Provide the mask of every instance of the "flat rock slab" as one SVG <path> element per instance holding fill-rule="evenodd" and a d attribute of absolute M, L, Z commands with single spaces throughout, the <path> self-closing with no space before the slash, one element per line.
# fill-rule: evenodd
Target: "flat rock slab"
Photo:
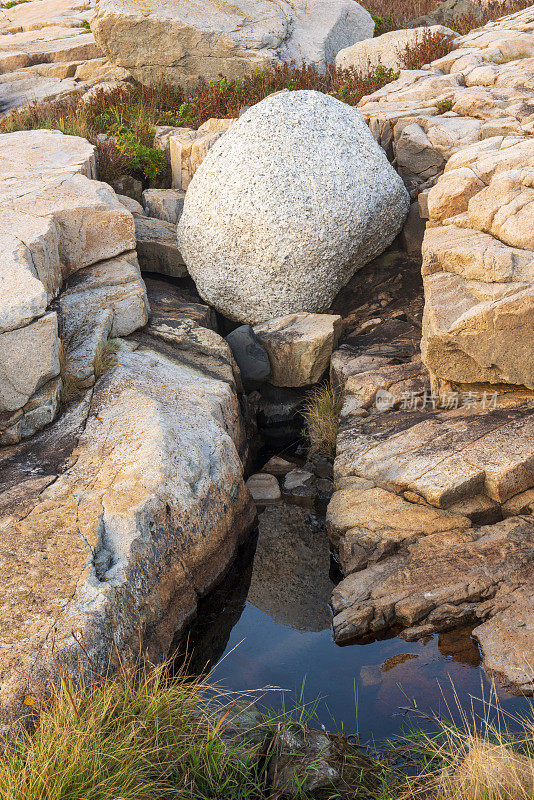
<path fill-rule="evenodd" d="M 217 331 L 217 323 L 215 313 L 210 307 L 201 303 L 199 297 L 168 282 L 144 275 L 144 280 L 146 287 L 151 319 L 155 321 L 172 320 L 186 318 L 192 319 L 199 325 Z"/>
<path fill-rule="evenodd" d="M 55 656 L 64 667 L 79 669 L 73 631 L 81 635 L 96 665 L 103 667 L 118 654 L 124 660 L 135 659 L 144 647 L 154 659 L 165 655 L 174 634 L 194 616 L 198 596 L 206 592 L 225 570 L 243 534 L 252 522 L 254 510 L 242 477 L 242 467 L 236 447 L 242 436 L 237 398 L 230 382 L 213 377 L 175 351 L 174 356 L 146 339 L 141 343 L 125 343 L 117 356 L 117 363 L 82 400 L 37 438 L 1 452 L 0 571 L 3 583 L 0 619 L 2 650 L 0 661 L 0 698 L 4 715 L 24 713 L 24 695 L 31 690 L 20 671 L 38 680 L 44 668 L 50 668 L 50 644 L 55 641 Z"/>
<path fill-rule="evenodd" d="M 402 635 L 409 639 L 418 638 L 425 634 L 491 618 L 473 632 L 481 643 L 485 665 L 522 691 L 532 692 L 534 685 L 528 663 L 534 646 L 531 597 L 534 586 L 534 523 L 527 518 L 515 517 L 493 525 L 459 532 L 438 533 L 421 538 L 402 553 L 349 576 L 336 587 L 332 596 L 335 638 L 340 644 L 380 634 L 389 629 L 403 631 Z"/>

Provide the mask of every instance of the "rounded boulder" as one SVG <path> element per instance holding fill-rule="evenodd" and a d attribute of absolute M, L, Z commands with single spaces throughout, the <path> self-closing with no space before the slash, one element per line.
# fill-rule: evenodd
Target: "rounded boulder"
<path fill-rule="evenodd" d="M 187 192 L 178 230 L 179 249 L 203 299 L 229 318 L 252 325 L 295 312 L 323 312 L 355 272 L 382 252 L 401 230 L 409 209 L 409 197 L 402 181 L 371 134 L 360 111 L 315 90 L 276 93 L 250 108 L 213 146 L 195 174 Z"/>

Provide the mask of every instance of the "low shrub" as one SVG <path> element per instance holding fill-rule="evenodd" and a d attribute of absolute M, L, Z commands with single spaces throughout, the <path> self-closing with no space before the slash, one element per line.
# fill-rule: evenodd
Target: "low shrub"
<path fill-rule="evenodd" d="M 351 105 L 357 105 L 363 96 L 370 94 L 396 78 L 396 72 L 380 66 L 365 73 L 352 70 L 330 69 L 324 74 L 309 66 L 297 68 L 285 64 L 257 71 L 244 79 L 228 80 L 223 77 L 201 85 L 194 96 L 186 98 L 181 89 L 165 85 L 146 87 L 136 84 L 116 88 L 110 92 L 98 91 L 79 107 L 76 97 L 55 103 L 35 103 L 28 108 L 12 114 L 0 123 L 0 132 L 42 128 L 57 129 L 66 134 L 84 137 L 96 145 L 98 176 L 111 184 L 122 174 L 128 172 L 146 182 L 165 176 L 167 165 L 164 153 L 153 146 L 156 125 L 165 125 L 197 127 L 212 117 L 225 118 L 237 117 L 243 107 L 253 105 L 276 91 L 306 89 L 321 91 Z"/>
<path fill-rule="evenodd" d="M 452 38 L 440 32 L 433 32 L 429 30 L 425 30 L 418 35 L 415 42 L 397 51 L 400 63 L 403 68 L 410 70 L 417 70 L 430 63 L 450 53 L 453 48 Z"/>
<path fill-rule="evenodd" d="M 452 110 L 453 106 L 453 102 L 451 98 L 445 98 L 436 102 L 436 107 L 439 113 L 442 114 L 446 113 Z"/>

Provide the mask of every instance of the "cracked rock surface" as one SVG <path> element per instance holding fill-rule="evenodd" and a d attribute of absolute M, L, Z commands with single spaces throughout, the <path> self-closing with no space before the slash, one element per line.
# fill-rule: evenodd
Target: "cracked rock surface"
<path fill-rule="evenodd" d="M 481 648 L 484 667 L 517 691 L 533 693 L 534 685 L 528 661 L 534 648 L 534 621 L 531 598 L 534 588 L 534 529 L 532 493 L 534 482 L 534 398 L 531 391 L 503 387 L 494 407 L 483 408 L 483 391 L 433 395 L 427 383 L 413 383 L 412 367 L 419 362 L 416 346 L 417 331 L 408 323 L 392 319 L 359 336 L 348 336 L 333 357 L 331 368 L 338 384 L 345 392 L 335 462 L 336 490 L 327 509 L 327 527 L 345 577 L 332 593 L 334 638 L 340 643 L 363 641 L 378 636 L 399 634 L 409 639 L 470 624 Z M 394 369 L 396 383 L 388 384 Z"/>
<path fill-rule="evenodd" d="M 2 450 L 0 457 L 0 498 L 1 518 L 0 571 L 3 587 L 0 609 L 2 648 L 0 655 L 0 700 L 4 715 L 21 713 L 27 687 L 20 670 L 37 679 L 50 664 L 50 645 L 54 640 L 56 657 L 65 667 L 76 666 L 78 654 L 71 632 L 81 635 L 96 664 L 103 666 L 118 654 L 127 661 L 145 650 L 155 659 L 165 655 L 174 635 L 194 616 L 197 601 L 222 575 L 256 513 L 243 480 L 239 450 L 244 438 L 230 359 L 223 339 L 219 341 L 226 360 L 213 351 L 207 365 L 182 343 L 182 350 L 158 339 L 158 332 L 135 341 L 123 341 L 115 365 L 58 420 L 31 440 Z M 199 328 L 216 340 L 216 333 Z"/>

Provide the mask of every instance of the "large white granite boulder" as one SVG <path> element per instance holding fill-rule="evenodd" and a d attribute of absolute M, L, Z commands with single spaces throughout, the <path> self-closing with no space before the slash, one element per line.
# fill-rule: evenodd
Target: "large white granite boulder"
<path fill-rule="evenodd" d="M 374 22 L 370 14 L 354 0 L 300 0 L 291 4 L 285 0 L 239 0 L 234 4 L 223 4 L 206 1 L 194 5 L 185 0 L 147 0 L 141 5 L 135 0 L 99 0 L 90 24 L 97 43 L 113 63 L 128 70 L 138 81 L 149 84 L 162 81 L 193 87 L 200 78 L 211 79 L 222 73 L 226 78 L 241 78 L 252 70 L 279 62 L 310 63 L 320 68 L 333 63 L 337 51 L 356 42 L 373 36 Z"/>
<path fill-rule="evenodd" d="M 250 108 L 211 149 L 198 169 L 188 189 L 178 229 L 179 249 L 203 299 L 232 319 L 253 324 L 296 312 L 324 312 L 350 276 L 389 245 L 402 227 L 409 208 L 409 198 L 402 181 L 374 139 L 359 111 L 329 96 L 313 91 L 281 92 Z"/>

